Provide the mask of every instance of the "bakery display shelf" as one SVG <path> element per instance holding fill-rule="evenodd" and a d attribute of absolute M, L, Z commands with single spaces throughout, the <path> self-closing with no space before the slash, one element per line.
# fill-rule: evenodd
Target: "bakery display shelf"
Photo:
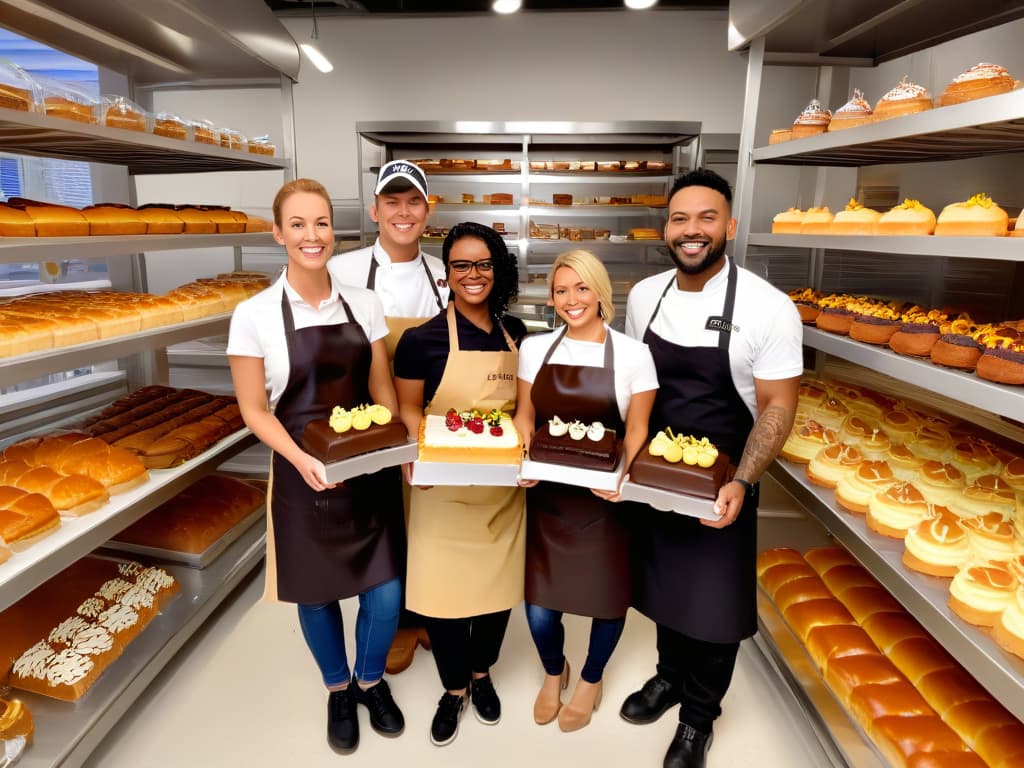
<path fill-rule="evenodd" d="M 769 665 L 786 684 L 795 697 L 806 720 L 831 765 L 858 768 L 886 768 L 890 765 L 880 754 L 870 740 L 828 688 L 801 642 L 786 623 L 776 607 L 759 586 L 757 595 L 759 631 L 752 640 Z"/>
<path fill-rule="evenodd" d="M 178 580 L 182 590 L 138 636 L 77 703 L 68 703 L 33 694 L 17 694 L 30 707 L 35 723 L 35 742 L 23 755 L 18 768 L 70 768 L 81 765 L 114 725 L 119 721 L 150 683 L 215 609 L 260 562 L 265 554 L 265 528 L 261 525 L 253 525 L 204 571 L 184 566 L 168 566 L 167 570 Z"/>
<path fill-rule="evenodd" d="M 288 166 L 287 160 L 238 150 L 174 139 L 136 131 L 82 123 L 41 114 L 31 113 L 0 107 L 0 150 L 5 152 L 95 163 L 107 163 L 126 167 L 131 174 L 266 170 L 285 170 Z"/>
<path fill-rule="evenodd" d="M 519 207 L 514 205 L 493 205 L 480 202 L 466 203 L 456 203 L 447 202 L 443 203 L 436 203 L 431 206 L 432 211 L 436 213 L 450 212 L 469 213 L 519 213 Z"/>
<path fill-rule="evenodd" d="M 881 582 L 896 599 L 997 699 L 1018 718 L 1024 719 L 1024 662 L 1000 648 L 986 630 L 968 624 L 954 614 L 948 606 L 949 579 L 927 576 L 907 569 L 902 563 L 904 541 L 881 536 L 868 529 L 864 517 L 841 511 L 836 502 L 834 492 L 814 485 L 806 478 L 804 467 L 779 459 L 770 468 L 771 475 Z"/>
<path fill-rule="evenodd" d="M 748 245 L 793 248 L 807 248 L 869 252 L 879 252 L 896 255 L 918 255 L 955 258 L 1024 261 L 1024 238 L 1012 237 L 963 237 L 813 235 L 753 233 L 748 238 Z"/>
<path fill-rule="evenodd" d="M 271 232 L 253 232 L 249 233 L 204 235 L 196 234 L 160 235 L 140 235 L 65 237 L 38 237 L 28 238 L 0 237 L 0 263 L 6 264 L 48 260 L 57 261 L 71 257 L 82 259 L 129 255 L 146 252 L 197 248 L 248 246 L 271 246 L 275 244 Z"/>
<path fill-rule="evenodd" d="M 51 373 L 69 370 L 146 351 L 165 347 L 179 342 L 227 333 L 229 327 L 231 315 L 227 313 L 150 329 L 131 334 L 32 353 L 0 358 L 0 387 L 9 386 Z"/>
<path fill-rule="evenodd" d="M 855 167 L 875 164 L 944 161 L 1024 151 L 1024 89 L 863 125 L 837 132 L 829 132 L 772 145 L 755 148 L 752 153 L 753 163 L 815 166 L 840 166 Z"/>
<path fill-rule="evenodd" d="M 441 172 L 430 171 L 426 173 L 429 182 L 433 180 L 439 183 L 447 183 L 457 178 L 459 183 L 480 184 L 503 184 L 518 183 L 521 174 L 520 170 L 510 171 L 485 171 L 473 170 L 471 171 Z"/>
<path fill-rule="evenodd" d="M 0 567 L 0 611 L 5 609 L 43 582 L 58 573 L 73 562 L 102 545 L 114 535 L 187 487 L 227 459 L 257 442 L 248 429 L 243 429 L 225 438 L 202 454 L 175 468 L 163 470 L 151 470 L 148 480 L 122 493 L 117 494 L 96 511 L 75 518 L 64 517 L 56 530 L 23 548 L 14 545 L 14 555 Z"/>
<path fill-rule="evenodd" d="M 666 241 L 650 239 L 629 239 L 617 242 L 612 240 L 602 239 L 586 240 L 552 239 L 530 238 L 529 243 L 530 250 L 544 250 L 546 245 L 554 249 L 563 249 L 570 247 L 592 248 L 596 245 L 620 249 L 631 249 L 636 246 L 650 246 L 663 247 L 667 245 Z"/>
<path fill-rule="evenodd" d="M 593 218 L 628 217 L 646 217 L 650 215 L 664 216 L 665 207 L 633 205 L 550 205 L 531 203 L 528 209 L 529 216 L 538 217 Z"/>
<path fill-rule="evenodd" d="M 530 183 L 588 184 L 592 183 L 603 184 L 611 182 L 644 183 L 652 181 L 667 182 L 673 179 L 671 169 L 654 171 L 549 171 L 530 171 Z"/>
<path fill-rule="evenodd" d="M 896 353 L 885 347 L 866 344 L 852 339 L 805 326 L 803 343 L 813 348 L 901 380 L 915 383 L 924 389 L 1011 419 L 1019 420 L 1024 410 L 1024 387 L 1000 384 L 981 379 L 973 373 L 956 370 L 931 363 L 929 359 L 920 359 Z"/>

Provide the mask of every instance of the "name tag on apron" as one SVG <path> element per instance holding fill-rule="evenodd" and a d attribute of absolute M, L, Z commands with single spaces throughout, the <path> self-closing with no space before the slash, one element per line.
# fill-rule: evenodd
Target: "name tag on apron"
<path fill-rule="evenodd" d="M 709 316 L 706 321 L 705 330 L 714 331 L 724 331 L 728 333 L 741 330 L 735 325 L 729 320 L 720 316 Z"/>

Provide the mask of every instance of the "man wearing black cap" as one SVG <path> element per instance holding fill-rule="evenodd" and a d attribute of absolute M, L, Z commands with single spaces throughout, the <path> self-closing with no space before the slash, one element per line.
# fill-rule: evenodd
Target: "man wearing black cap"
<path fill-rule="evenodd" d="M 395 347 L 404 330 L 422 324 L 447 306 L 449 291 L 442 261 L 421 251 L 420 243 L 429 215 L 427 181 L 423 172 L 413 161 L 398 159 L 386 163 L 380 168 L 374 187 L 374 199 L 369 208 L 369 216 L 379 227 L 378 238 L 373 246 L 340 254 L 331 259 L 328 266 L 333 278 L 343 284 L 365 287 L 375 291 L 384 307 L 389 333 L 386 339 L 389 359 L 393 359 Z M 410 666 L 418 643 L 429 649 L 429 640 L 421 621 L 403 608 L 400 624 L 387 659 L 387 673 L 396 674 Z"/>

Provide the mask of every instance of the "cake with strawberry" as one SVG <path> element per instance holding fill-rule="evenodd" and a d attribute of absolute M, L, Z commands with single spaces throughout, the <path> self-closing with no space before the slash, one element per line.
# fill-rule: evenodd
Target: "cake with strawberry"
<path fill-rule="evenodd" d="M 730 479 L 734 470 L 727 455 L 721 452 L 706 437 L 698 438 L 691 435 L 675 435 L 669 427 L 657 433 L 650 443 L 647 450 L 641 450 L 630 467 L 629 478 L 634 483 L 682 494 L 715 500 L 721 486 Z"/>
<path fill-rule="evenodd" d="M 311 421 L 304 430 L 302 440 L 303 448 L 311 455 L 326 463 L 332 463 L 385 448 L 405 444 L 409 436 L 403 422 L 394 419 L 389 409 L 379 404 L 363 404 L 351 409 L 335 406 L 329 418 Z"/>
<path fill-rule="evenodd" d="M 419 462 L 434 462 L 493 464 L 515 464 L 520 461 L 522 452 L 521 441 L 509 414 L 501 410 L 482 411 L 477 409 L 461 410 L 451 408 L 443 415 L 427 415 L 421 421 L 418 439 L 419 447 Z"/>
<path fill-rule="evenodd" d="M 529 456 L 531 460 L 592 470 L 613 471 L 619 460 L 620 442 L 614 431 L 605 428 L 601 422 L 584 423 L 578 420 L 564 422 L 556 415 L 535 432 L 529 446 Z"/>

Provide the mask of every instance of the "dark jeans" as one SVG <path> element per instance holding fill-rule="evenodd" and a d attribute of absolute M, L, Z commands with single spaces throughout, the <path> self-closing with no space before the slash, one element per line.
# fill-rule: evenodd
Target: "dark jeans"
<path fill-rule="evenodd" d="M 497 660 L 511 613 L 511 609 L 468 618 L 448 619 L 424 617 L 425 624 L 431 643 L 431 648 L 443 686 L 447 691 L 464 689 L 468 686 L 472 673 L 486 673 Z"/>
<path fill-rule="evenodd" d="M 704 733 L 710 732 L 714 721 L 721 713 L 721 702 L 730 686 L 740 643 L 717 643 L 704 641 L 684 635 L 658 623 L 657 627 L 658 675 L 680 688 L 682 693 L 679 720 Z"/>
<path fill-rule="evenodd" d="M 564 665 L 564 628 L 562 622 L 563 613 L 526 602 L 526 615 L 530 631 L 547 675 L 561 675 Z M 581 673 L 582 679 L 590 683 L 598 683 L 602 678 L 604 670 L 621 636 L 625 622 L 625 617 L 613 619 L 592 618 L 587 658 Z"/>
<path fill-rule="evenodd" d="M 356 623 L 356 662 L 354 670 L 357 680 L 375 682 L 383 676 L 386 657 L 396 630 L 401 602 L 400 579 L 394 578 L 358 595 L 359 607 Z M 343 621 L 339 601 L 332 601 L 327 603 L 298 605 L 299 622 L 306 641 L 321 672 L 325 685 L 334 687 L 349 680 L 349 664 L 345 646 Z"/>

